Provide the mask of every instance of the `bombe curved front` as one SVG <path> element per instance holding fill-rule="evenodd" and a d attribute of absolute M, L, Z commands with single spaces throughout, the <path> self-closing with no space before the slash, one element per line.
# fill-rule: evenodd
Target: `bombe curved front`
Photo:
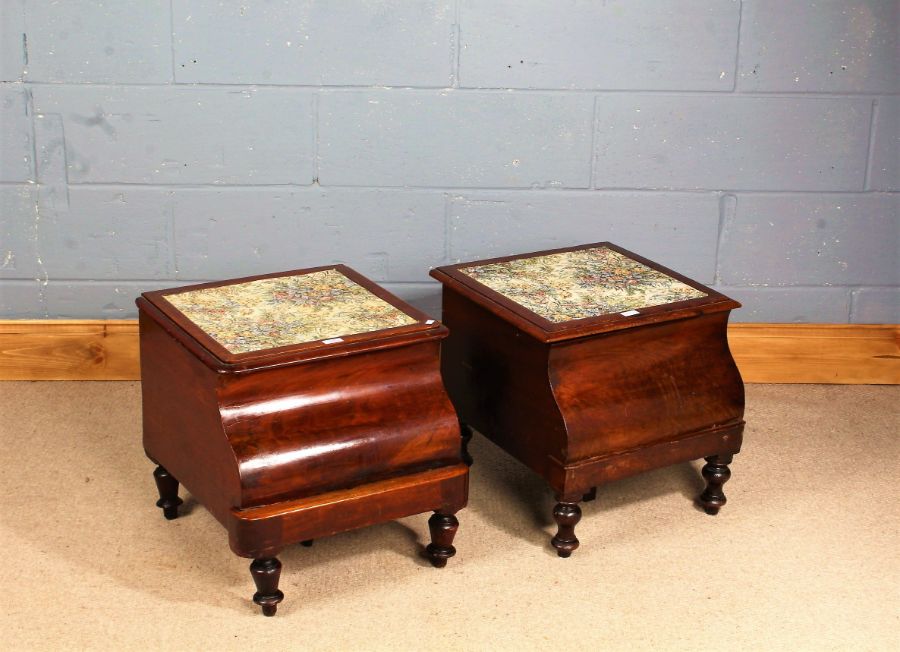
<path fill-rule="evenodd" d="M 277 587 L 280 564 L 276 556 L 285 546 L 396 518 L 433 510 L 428 558 L 439 567 L 455 552 L 451 541 L 458 525 L 454 514 L 467 503 L 468 468 L 461 460 L 460 427 L 443 385 L 439 365 L 439 343 L 448 329 L 343 265 L 337 265 L 146 293 L 137 300 L 140 316 L 144 447 L 148 457 L 158 465 L 155 475 L 160 493 L 159 505 L 169 519 L 177 516 L 179 482 L 227 528 L 232 551 L 255 560 L 250 567 L 259 589 L 253 599 L 270 616 L 283 597 Z"/>

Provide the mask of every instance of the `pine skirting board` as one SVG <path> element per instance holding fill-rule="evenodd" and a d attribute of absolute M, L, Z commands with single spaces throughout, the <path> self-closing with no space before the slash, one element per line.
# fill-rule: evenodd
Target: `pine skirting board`
<path fill-rule="evenodd" d="M 755 383 L 896 384 L 900 384 L 900 325 L 790 324 L 734 324 L 729 327 L 729 343 L 745 382 Z M 0 380 L 139 380 L 138 324 L 136 320 L 0 320 Z"/>

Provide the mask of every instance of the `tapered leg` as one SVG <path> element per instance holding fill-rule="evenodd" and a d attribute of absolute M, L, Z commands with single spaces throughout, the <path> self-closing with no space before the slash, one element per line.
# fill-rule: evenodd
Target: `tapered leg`
<path fill-rule="evenodd" d="M 285 597 L 278 587 L 282 565 L 276 557 L 254 559 L 250 566 L 250 571 L 258 591 L 253 596 L 253 602 L 261 606 L 264 616 L 274 616 L 277 610 L 277 606 Z"/>
<path fill-rule="evenodd" d="M 573 551 L 579 547 L 579 541 L 575 535 L 575 527 L 581 518 L 581 509 L 577 503 L 563 502 L 559 502 L 555 507 L 553 513 L 554 519 L 558 526 L 557 534 L 552 538 L 551 543 L 557 551 L 559 557 L 566 558 L 570 557 Z"/>
<path fill-rule="evenodd" d="M 585 493 L 582 499 L 585 502 L 589 502 L 595 500 L 597 495 L 597 487 L 593 487 L 589 492 Z"/>
<path fill-rule="evenodd" d="M 456 550 L 452 544 L 455 535 L 460 524 L 455 515 L 436 512 L 430 518 L 428 522 L 432 542 L 426 548 L 426 554 L 434 567 L 440 568 L 445 567 L 448 559 L 456 554 Z"/>
<path fill-rule="evenodd" d="M 716 515 L 722 506 L 726 504 L 727 500 L 722 487 L 731 477 L 731 473 L 728 467 L 733 458 L 732 454 L 711 456 L 705 458 L 707 464 L 703 467 L 701 473 L 708 484 L 699 498 L 699 502 L 708 515 Z"/>
<path fill-rule="evenodd" d="M 465 464 L 471 467 L 474 461 L 468 451 L 468 447 L 473 435 L 472 429 L 466 424 L 460 421 L 462 459 Z"/>
<path fill-rule="evenodd" d="M 163 466 L 157 466 L 153 473 L 160 497 L 156 504 L 159 507 L 163 509 L 164 517 L 170 521 L 178 517 L 178 507 L 183 503 L 182 499 L 178 497 L 178 491 L 179 483 Z"/>

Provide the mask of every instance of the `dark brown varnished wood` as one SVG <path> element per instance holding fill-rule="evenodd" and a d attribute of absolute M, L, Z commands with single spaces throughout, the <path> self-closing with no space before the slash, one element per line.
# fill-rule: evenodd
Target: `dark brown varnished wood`
<path fill-rule="evenodd" d="M 430 273 L 443 284 L 443 321 L 452 331 L 441 347 L 443 379 L 460 418 L 546 479 L 560 498 L 559 517 L 563 522 L 554 541 L 563 542 L 563 553 L 568 546 L 570 523 L 578 500 L 593 500 L 598 485 L 663 466 L 713 455 L 732 455 L 740 451 L 743 427 L 744 387 L 728 347 L 726 330 L 729 312 L 740 304 L 711 289 L 609 243 L 598 243 L 528 255 L 538 255 L 605 245 L 706 293 L 706 297 L 644 309 L 630 319 L 616 314 L 553 324 L 458 271 L 462 267 L 525 257 L 514 256 L 437 268 Z"/>
<path fill-rule="evenodd" d="M 358 486 L 260 506 L 233 510 L 227 523 L 231 548 L 236 554 L 246 557 L 269 556 L 279 551 L 285 541 L 296 542 L 322 537 L 419 513 L 437 510 L 456 513 L 460 505 L 464 506 L 467 495 L 468 467 L 461 463 L 455 465 L 368 483 Z"/>
<path fill-rule="evenodd" d="M 283 601 L 284 595 L 278 588 L 282 566 L 281 562 L 275 557 L 255 559 L 250 565 L 250 571 L 258 591 L 253 596 L 253 602 L 260 606 L 263 614 L 270 617 L 275 615 L 278 604 Z"/>
<path fill-rule="evenodd" d="M 155 504 L 162 509 L 165 518 L 172 521 L 178 517 L 178 507 L 184 502 L 178 495 L 179 482 L 162 466 L 157 466 L 153 474 L 160 498 Z"/>
<path fill-rule="evenodd" d="M 430 517 L 428 522 L 431 538 L 431 542 L 426 548 L 425 552 L 433 566 L 439 568 L 445 567 L 448 559 L 456 555 L 456 550 L 452 544 L 459 525 L 458 521 L 454 514 L 437 512 Z"/>
<path fill-rule="evenodd" d="M 550 542 L 556 550 L 559 557 L 568 558 L 577 547 L 581 544 L 575 535 L 575 527 L 581 519 L 582 513 L 578 503 L 560 502 L 555 507 L 553 511 L 553 517 L 558 526 L 558 531 Z"/>
<path fill-rule="evenodd" d="M 550 473 L 550 453 L 561 459 L 566 437 L 563 419 L 550 390 L 547 376 L 549 347 L 525 334 L 514 326 L 445 286 L 443 296 L 443 320 L 453 324 L 451 335 L 441 343 L 441 367 L 445 385 L 461 419 L 545 477 Z"/>
<path fill-rule="evenodd" d="M 236 554 L 258 560 L 273 559 L 284 547 L 397 518 L 436 510 L 452 514 L 466 506 L 469 468 L 462 462 L 459 423 L 440 376 L 439 343 L 448 330 L 357 274 L 340 265 L 340 271 L 420 321 L 412 326 L 375 332 L 331 346 L 300 345 L 238 355 L 229 355 L 163 299 L 174 290 L 148 293 L 137 300 L 140 315 L 144 445 L 148 457 L 164 467 L 228 529 L 230 546 Z"/>
<path fill-rule="evenodd" d="M 708 515 L 716 515 L 727 500 L 722 487 L 732 476 L 728 466 L 734 457 L 730 454 L 721 454 L 705 458 L 707 463 L 702 469 L 702 476 L 707 482 L 707 486 L 699 498 L 700 503 Z"/>

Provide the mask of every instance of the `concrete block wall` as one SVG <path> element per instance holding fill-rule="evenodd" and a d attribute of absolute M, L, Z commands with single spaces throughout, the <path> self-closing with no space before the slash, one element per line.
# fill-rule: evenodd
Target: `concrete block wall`
<path fill-rule="evenodd" d="M 346 263 L 435 314 L 440 290 L 427 277 L 428 268 L 450 262 L 609 239 L 723 290 L 746 304 L 734 319 L 761 322 L 900 322 L 900 4 L 895 0 L 443 0 L 359 2 L 177 0 L 1 1 L 0 9 L 0 317 L 134 317 L 134 296 L 147 289 L 336 262 Z"/>

